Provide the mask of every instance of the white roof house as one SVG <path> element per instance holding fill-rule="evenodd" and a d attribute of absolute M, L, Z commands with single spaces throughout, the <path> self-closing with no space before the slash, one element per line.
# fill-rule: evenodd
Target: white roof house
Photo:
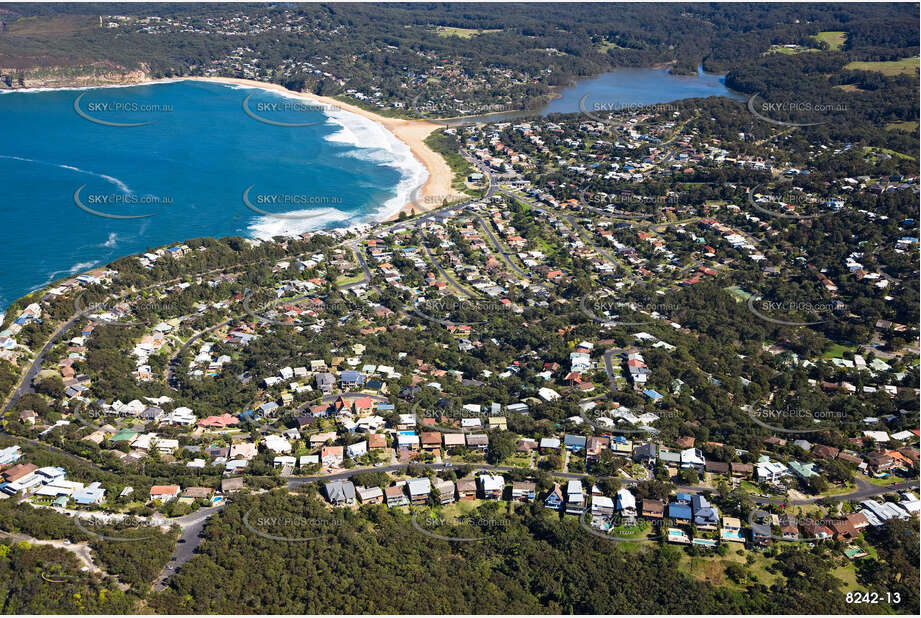
<path fill-rule="evenodd" d="M 504 477 L 500 475 L 482 475 L 480 478 L 481 484 L 484 492 L 493 491 L 503 491 L 505 484 Z"/>
<path fill-rule="evenodd" d="M 617 510 L 636 510 L 636 503 L 634 495 L 626 489 L 622 488 L 617 493 Z"/>

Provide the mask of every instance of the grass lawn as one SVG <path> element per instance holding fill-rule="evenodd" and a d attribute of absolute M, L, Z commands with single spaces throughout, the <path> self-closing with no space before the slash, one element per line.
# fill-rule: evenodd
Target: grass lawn
<path fill-rule="evenodd" d="M 526 468 L 530 468 L 530 458 L 526 456 L 515 455 L 506 459 L 503 463 L 506 465 L 510 466 Z"/>
<path fill-rule="evenodd" d="M 725 575 L 725 570 L 730 564 L 735 563 L 742 565 L 750 576 L 756 578 L 758 582 L 769 587 L 783 576 L 770 573 L 765 569 L 773 561 L 760 552 L 745 551 L 742 555 L 736 554 L 734 544 L 730 544 L 731 550 L 725 557 L 717 555 L 692 557 L 682 552 L 682 558 L 678 568 L 689 576 L 701 581 L 705 581 L 714 585 L 726 586 L 741 590 L 745 589 L 745 585 L 737 585 Z M 751 565 L 746 564 L 746 558 L 750 555 L 754 556 L 755 560 Z"/>
<path fill-rule="evenodd" d="M 469 515 L 475 511 L 485 501 L 477 499 L 466 501 L 459 501 L 438 507 L 441 517 L 448 519 L 455 519 L 460 517 Z"/>
<path fill-rule="evenodd" d="M 884 148 L 866 147 L 864 148 L 865 154 L 870 155 L 873 160 L 876 160 L 875 152 L 884 153 L 897 158 L 914 161 L 915 157 L 889 149 Z"/>
<path fill-rule="evenodd" d="M 886 130 L 902 130 L 910 132 L 917 132 L 919 127 L 918 121 L 907 121 L 905 122 L 888 123 L 885 127 Z"/>
<path fill-rule="evenodd" d="M 469 39 L 475 36 L 487 33 L 492 33 L 501 32 L 501 29 L 488 29 L 484 30 L 476 29 L 471 29 L 443 26 L 438 26 L 436 29 L 438 36 L 444 37 L 455 36 L 465 39 Z"/>
<path fill-rule="evenodd" d="M 856 485 L 852 483 L 848 483 L 841 487 L 836 487 L 827 491 L 822 494 L 824 496 L 835 496 L 850 493 L 857 489 Z"/>
<path fill-rule="evenodd" d="M 730 286 L 732 287 L 723 288 L 736 298 L 747 302 L 752 295 L 750 292 L 748 292 L 737 286 Z"/>
<path fill-rule="evenodd" d="M 857 348 L 853 346 L 852 347 L 844 346 L 840 344 L 832 344 L 829 349 L 822 353 L 822 357 L 827 359 L 836 358 L 843 358 L 844 351 L 855 352 Z"/>
<path fill-rule="evenodd" d="M 906 479 L 901 478 L 893 474 L 886 478 L 860 477 L 866 480 L 870 483 L 877 486 L 884 487 L 890 485 L 897 484 L 905 481 Z"/>
<path fill-rule="evenodd" d="M 836 51 L 841 49 L 845 42 L 847 37 L 847 33 L 842 31 L 823 31 L 812 37 L 818 41 L 825 41 L 831 50 Z"/>
<path fill-rule="evenodd" d="M 865 589 L 858 584 L 856 578 L 856 568 L 854 562 L 850 562 L 850 563 L 832 570 L 831 574 L 844 583 L 842 588 L 844 592 L 865 591 Z"/>
<path fill-rule="evenodd" d="M 892 61 L 880 61 L 876 62 L 862 61 L 854 61 L 844 66 L 844 70 L 853 70 L 872 71 L 879 72 L 887 76 L 893 76 L 901 74 L 917 75 L 919 68 L 919 58 L 915 57 Z"/>
<path fill-rule="evenodd" d="M 364 274 L 360 272 L 356 274 L 351 276 L 343 276 L 339 277 L 336 281 L 336 285 L 339 286 L 355 283 L 363 279 Z"/>

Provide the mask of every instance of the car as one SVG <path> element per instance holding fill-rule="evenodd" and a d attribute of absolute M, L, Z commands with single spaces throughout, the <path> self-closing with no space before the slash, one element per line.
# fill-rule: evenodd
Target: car
<path fill-rule="evenodd" d="M 181 543 L 186 543 L 186 539 L 180 539 L 176 542 Z"/>
<path fill-rule="evenodd" d="M 177 559 L 176 557 L 172 557 L 170 561 L 173 562 L 171 561 L 176 561 Z"/>
<path fill-rule="evenodd" d="M 165 567 L 168 571 L 169 570 L 173 569 L 173 566 L 172 565 L 168 565 Z"/>

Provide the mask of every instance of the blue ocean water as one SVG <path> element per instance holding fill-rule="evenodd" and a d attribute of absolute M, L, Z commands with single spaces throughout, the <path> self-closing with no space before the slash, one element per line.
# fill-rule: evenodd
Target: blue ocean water
<path fill-rule="evenodd" d="M 383 218 L 407 201 L 408 192 L 424 181 L 426 172 L 407 147 L 379 125 L 352 114 L 327 109 L 260 89 L 191 81 L 181 81 L 129 87 L 76 90 L 23 91 L 0 94 L 0 177 L 5 195 L 0 204 L 0 312 L 14 299 L 56 280 L 115 259 L 172 242 L 197 237 L 239 235 L 264 238 L 283 233 L 298 233 L 320 227 L 339 227 Z M 119 216 L 154 215 L 135 219 L 116 219 L 87 212 Z M 242 199 L 247 188 L 249 207 Z"/>

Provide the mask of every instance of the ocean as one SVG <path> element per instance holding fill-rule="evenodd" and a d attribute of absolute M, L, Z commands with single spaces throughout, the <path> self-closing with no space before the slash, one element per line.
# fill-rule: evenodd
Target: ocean
<path fill-rule="evenodd" d="M 376 123 L 359 116 L 262 89 L 193 81 L 179 81 L 124 87 L 18 91 L 0 93 L 0 176 L 5 192 L 0 208 L 3 248 L 0 254 L 0 312 L 12 301 L 51 282 L 131 254 L 189 238 L 237 235 L 260 238 L 295 234 L 318 228 L 342 227 L 384 219 L 407 202 L 411 191 L 424 182 L 427 172 L 406 145 Z"/>

